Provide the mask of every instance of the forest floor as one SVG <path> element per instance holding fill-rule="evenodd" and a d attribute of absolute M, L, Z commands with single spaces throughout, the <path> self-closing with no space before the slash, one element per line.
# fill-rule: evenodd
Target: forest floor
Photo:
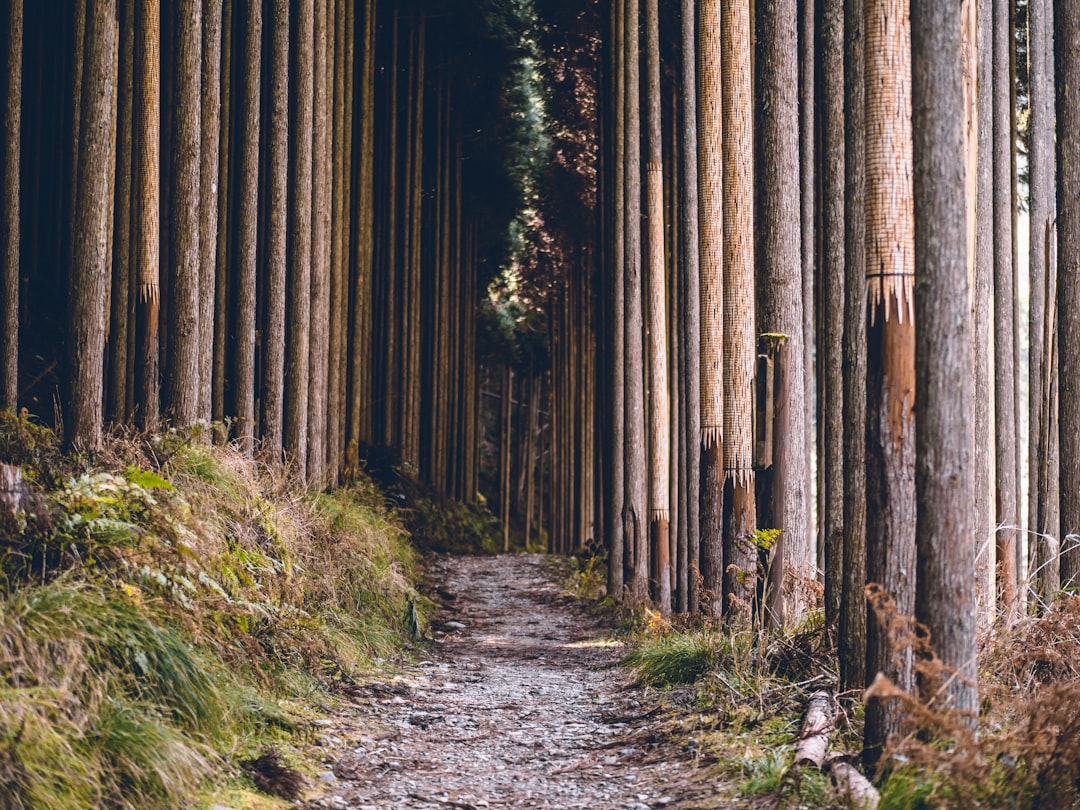
<path fill-rule="evenodd" d="M 437 556 L 429 567 L 430 591 L 441 607 L 433 619 L 434 640 L 415 664 L 400 665 L 383 679 L 352 688 L 350 698 L 319 730 L 325 754 L 320 797 L 308 801 L 307 808 L 416 808 L 548 808 L 552 810 L 590 809 L 711 808 L 724 806 L 707 765 L 696 762 L 695 750 L 670 737 L 657 718 L 661 711 L 657 696 L 634 686 L 631 674 L 618 665 L 625 651 L 608 627 L 587 609 L 586 604 L 566 594 L 542 555 Z"/>

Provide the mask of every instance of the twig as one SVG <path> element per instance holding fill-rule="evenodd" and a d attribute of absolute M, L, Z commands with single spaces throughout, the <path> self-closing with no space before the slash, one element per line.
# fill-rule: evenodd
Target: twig
<path fill-rule="evenodd" d="M 449 799 L 442 799 L 425 796 L 421 794 L 411 792 L 407 795 L 413 799 L 424 802 L 443 805 L 450 807 L 458 808 L 461 810 L 478 810 L 477 807 L 469 803 L 456 801 Z"/>

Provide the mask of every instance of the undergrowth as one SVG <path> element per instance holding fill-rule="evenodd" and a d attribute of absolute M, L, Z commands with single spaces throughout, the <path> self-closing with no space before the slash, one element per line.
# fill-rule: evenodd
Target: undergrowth
<path fill-rule="evenodd" d="M 317 691 L 331 701 L 334 688 L 425 632 L 428 604 L 413 588 L 419 562 L 398 514 L 369 480 L 329 494 L 307 491 L 280 470 L 244 457 L 235 450 L 173 435 L 113 437 L 93 460 L 61 454 L 53 435 L 24 417 L 0 416 L 0 462 L 20 465 L 24 482 L 20 512 L 0 515 L 0 809 L 191 807 L 227 774 L 232 797 L 244 779 L 237 765 L 303 733 L 307 698 Z"/>

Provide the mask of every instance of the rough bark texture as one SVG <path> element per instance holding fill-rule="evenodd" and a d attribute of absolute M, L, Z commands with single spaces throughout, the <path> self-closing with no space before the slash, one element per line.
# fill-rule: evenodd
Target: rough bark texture
<path fill-rule="evenodd" d="M 759 37 L 756 71 L 760 129 L 759 144 L 759 268 L 762 287 L 760 331 L 786 335 L 791 391 L 804 391 L 803 289 L 800 268 L 800 224 L 790 211 L 794 200 L 799 199 L 800 169 L 799 161 L 797 0 L 763 0 L 757 5 Z M 791 411 L 785 455 L 776 461 L 785 468 L 782 477 L 790 489 L 783 495 L 784 511 L 774 519 L 783 526 L 789 576 L 813 576 L 814 550 L 810 529 L 810 443 L 805 407 L 796 407 Z M 803 606 L 792 604 L 797 613 Z"/>
<path fill-rule="evenodd" d="M 290 202 L 287 337 L 285 408 L 285 448 L 299 472 L 306 470 L 308 450 L 308 394 L 311 308 L 310 290 L 312 246 L 312 194 L 313 0 L 303 0 L 297 8 L 294 53 L 293 122 L 289 132 L 295 136 L 290 146 L 292 154 L 292 192 Z"/>
<path fill-rule="evenodd" d="M 1012 197 L 1011 140 L 1010 37 L 1009 0 L 993 0 L 993 276 L 995 381 L 994 385 L 997 525 L 996 546 L 996 563 L 998 607 L 1007 619 L 1011 618 L 1016 594 L 1016 569 L 1015 560 L 1018 517 L 1016 467 L 1016 409 L 1014 372 L 1014 301 L 1012 253 Z"/>
<path fill-rule="evenodd" d="M 286 286 L 288 255 L 289 78 L 289 41 L 290 25 L 288 0 L 275 0 L 271 9 L 270 84 L 268 120 L 269 156 L 268 174 L 269 196 L 265 294 L 266 298 L 262 410 L 262 449 L 269 458 L 280 459 L 284 443 L 284 434 Z"/>
<path fill-rule="evenodd" d="M 172 169 L 170 247 L 170 279 L 168 342 L 169 349 L 166 386 L 166 409 L 174 427 L 187 428 L 198 418 L 200 383 L 199 371 L 200 257 L 200 189 L 202 0 L 183 0 L 174 7 L 176 49 L 174 67 L 174 106 L 171 163 Z"/>
<path fill-rule="evenodd" d="M 700 311 L 697 129 L 696 4 L 693 0 L 682 0 L 681 96 L 683 115 L 680 136 L 682 158 L 681 211 L 680 220 L 682 243 L 680 267 L 684 300 L 678 320 L 682 333 L 681 370 L 680 379 L 684 386 L 682 398 L 685 419 L 682 427 L 686 453 L 684 487 L 686 495 L 687 556 L 685 605 L 681 596 L 678 601 L 680 609 L 696 613 L 698 604 L 696 579 L 699 572 L 700 538 L 700 371 Z"/>
<path fill-rule="evenodd" d="M 236 183 L 237 205 L 237 224 L 235 235 L 237 242 L 237 275 L 234 378 L 234 413 L 237 421 L 236 435 L 243 453 L 250 455 L 254 447 L 255 410 L 256 274 L 258 223 L 258 183 L 260 128 L 260 95 L 262 16 L 261 3 L 254 2 L 247 5 L 244 20 L 244 48 L 241 66 L 241 96 L 239 106 L 239 160 Z"/>
<path fill-rule="evenodd" d="M 821 340 L 817 368 L 822 390 L 822 411 L 817 418 L 823 425 L 823 475 L 818 478 L 824 490 L 822 523 L 824 531 L 825 617 L 827 627 L 835 627 L 839 620 L 842 591 L 844 522 L 844 413 L 843 368 L 845 240 L 844 29 L 844 0 L 825 0 L 821 25 L 822 95 L 822 227 L 823 255 L 821 309 Z M 862 429 L 848 422 L 856 432 Z"/>
<path fill-rule="evenodd" d="M 666 299 L 667 282 L 665 265 L 663 152 L 661 118 L 658 0 L 645 0 L 645 42 L 648 154 L 647 166 L 648 282 L 649 406 L 650 515 L 651 555 L 655 557 L 653 568 L 655 572 L 655 600 L 662 613 L 670 612 L 672 603 L 669 536 L 670 508 L 670 401 L 668 387 L 667 304 Z"/>
<path fill-rule="evenodd" d="M 77 166 L 78 188 L 76 199 L 67 342 L 68 352 L 67 362 L 71 389 L 65 426 L 67 443 L 82 451 L 92 451 L 100 445 L 101 433 L 104 366 L 108 213 L 108 177 L 111 171 L 109 150 L 112 102 L 115 87 L 113 78 L 116 10 L 116 0 L 103 0 L 88 8 L 85 59 L 81 88 L 78 162 Z"/>
<path fill-rule="evenodd" d="M 609 336 L 610 380 L 610 418 L 608 422 L 608 434 L 611 445 L 609 474 L 605 481 L 607 485 L 605 523 L 609 535 L 608 594 L 618 600 L 623 598 L 625 548 L 622 519 L 624 492 L 624 430 L 625 416 L 624 385 L 624 285 L 625 235 L 624 139 L 625 73 L 623 69 L 625 25 L 625 2 L 618 0 L 613 4 L 613 51 L 612 66 L 614 97 L 612 106 L 613 156 L 613 174 L 612 262 L 610 276 L 610 308 L 612 325 Z"/>
<path fill-rule="evenodd" d="M 0 286 L 0 328 L 4 343 L 3 353 L 0 359 L 0 410 L 7 409 L 14 411 L 17 407 L 18 386 L 19 306 L 20 140 L 21 119 L 23 0 L 9 0 L 9 12 L 7 29 L 5 103 L 3 126 L 4 143 L 3 148 L 2 212 L 0 216 L 0 248 L 3 264 L 3 280 Z"/>
<path fill-rule="evenodd" d="M 218 177 L 221 159 L 220 141 L 222 81 L 222 0 L 204 0 L 201 78 L 200 209 L 199 242 L 200 261 L 199 356 L 199 385 L 198 418 L 207 422 L 211 420 L 213 389 L 213 358 L 216 280 L 216 261 L 219 237 Z"/>
<path fill-rule="evenodd" d="M 118 53 L 116 167 L 114 186 L 114 209 L 115 235 L 112 241 L 112 275 L 108 340 L 106 408 L 106 418 L 127 423 L 131 418 L 131 393 L 130 376 L 134 369 L 130 348 L 133 335 L 132 301 L 133 207 L 134 201 L 133 168 L 134 42 L 135 38 L 134 3 L 130 0 L 121 3 L 118 36 Z"/>
<path fill-rule="evenodd" d="M 708 615 L 718 617 L 722 614 L 723 534 L 722 506 L 723 502 L 722 442 L 723 426 L 723 216 L 722 167 L 721 0 L 702 0 L 699 6 L 698 28 L 699 90 L 699 146 L 700 342 L 700 544 L 702 583 L 701 604 Z"/>
<path fill-rule="evenodd" d="M 993 133 L 993 94 L 990 80 L 992 60 L 992 0 L 976 0 L 977 36 L 976 53 L 977 71 L 978 157 L 977 161 L 975 257 L 972 308 L 974 376 L 974 490 L 975 521 L 972 540 L 976 545 L 977 581 L 988 610 L 980 612 L 980 619 L 987 619 L 993 611 L 993 578 L 995 502 L 993 302 L 993 166 L 992 155 Z"/>
<path fill-rule="evenodd" d="M 1059 427 L 1060 433 L 1061 527 L 1063 539 L 1061 549 L 1060 574 L 1062 587 L 1074 587 L 1080 572 L 1080 410 L 1064 404 L 1080 401 L 1080 0 L 1056 0 L 1054 4 L 1057 132 L 1058 278 L 1059 369 L 1061 410 Z"/>
<path fill-rule="evenodd" d="M 311 328 L 309 349 L 308 440 L 307 474 L 309 482 L 321 488 L 325 482 L 328 362 L 329 278 L 327 257 L 328 211 L 328 191 L 326 167 L 328 161 L 327 92 L 327 20 L 325 0 L 314 0 L 313 117 L 312 211 L 311 274 L 310 284 Z M 419 219 L 419 210 L 414 214 Z"/>
<path fill-rule="evenodd" d="M 639 9 L 638 0 L 626 0 L 626 132 L 625 173 L 626 177 L 625 290 L 625 401 L 626 411 L 624 456 L 626 489 L 623 518 L 625 541 L 631 549 L 631 564 L 630 598 L 636 602 L 647 600 L 649 567 L 646 516 L 647 503 L 644 408 L 645 403 L 643 346 L 640 148 Z"/>
<path fill-rule="evenodd" d="M 752 108 L 746 100 L 752 97 L 750 7 L 742 2 L 723 2 L 721 23 L 723 56 L 721 66 L 723 91 L 722 112 L 723 149 L 722 170 L 722 221 L 724 237 L 723 340 L 724 369 L 723 438 L 724 482 L 731 481 L 731 495 L 724 530 L 724 611 L 735 609 L 744 618 L 748 617 L 756 582 L 757 550 L 752 538 L 757 522 L 754 493 L 754 472 L 752 468 L 754 400 L 753 393 L 756 358 L 756 339 L 754 311 L 754 225 L 753 208 L 754 158 Z"/>
<path fill-rule="evenodd" d="M 136 307 L 136 386 L 137 420 L 140 427 L 151 430 L 156 426 L 159 408 L 158 368 L 159 364 L 158 321 L 160 295 L 159 264 L 160 236 L 159 219 L 160 167 L 160 12 L 158 0 L 136 5 L 135 78 L 135 135 L 134 152 L 136 185 L 134 237 L 135 241 Z"/>
<path fill-rule="evenodd" d="M 914 256 L 911 124 L 910 41 L 907 0 L 867 0 L 865 7 L 865 73 L 866 269 L 868 289 L 867 366 L 867 580 L 882 586 L 893 597 L 900 615 L 913 613 L 915 593 L 915 505 L 914 346 L 913 307 Z M 902 689 L 911 688 L 910 650 L 895 650 L 882 623 L 872 618 L 867 627 L 867 674 L 872 680 L 880 671 Z M 867 705 L 863 757 L 875 762 L 889 733 L 898 727 L 897 713 L 873 698 Z"/>
<path fill-rule="evenodd" d="M 846 429 L 843 433 L 843 551 L 844 561 L 839 634 L 839 660 L 841 691 L 866 687 L 866 633 L 867 607 L 863 590 L 866 583 L 866 430 L 866 311 L 864 178 L 864 81 L 863 0 L 844 0 L 845 184 L 844 236 L 845 244 L 845 283 L 843 351 L 843 416 Z"/>
<path fill-rule="evenodd" d="M 911 13 L 916 290 L 916 413 L 917 580 L 916 617 L 929 629 L 931 645 L 942 662 L 961 676 L 950 680 L 947 690 L 951 706 L 966 712 L 978 708 L 975 605 L 974 548 L 970 541 L 972 524 L 971 422 L 972 394 L 966 215 L 966 173 L 961 52 L 961 18 L 946 4 L 916 3 Z M 924 699 L 931 699 L 944 685 L 939 679 L 924 678 L 919 686 Z"/>

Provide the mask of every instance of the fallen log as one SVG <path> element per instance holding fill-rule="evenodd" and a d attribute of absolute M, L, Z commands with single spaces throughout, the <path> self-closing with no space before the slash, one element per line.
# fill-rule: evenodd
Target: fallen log
<path fill-rule="evenodd" d="M 841 754 L 832 754 L 826 761 L 826 766 L 830 773 L 834 786 L 844 800 L 844 805 L 854 810 L 876 810 L 880 800 L 880 794 L 870 781 L 850 762 Z"/>
<path fill-rule="evenodd" d="M 816 691 L 810 697 L 806 714 L 800 735 L 794 746 L 794 765 L 799 766 L 810 764 L 821 768 L 825 760 L 829 739 L 834 727 L 834 699 L 831 693 L 824 691 Z"/>

